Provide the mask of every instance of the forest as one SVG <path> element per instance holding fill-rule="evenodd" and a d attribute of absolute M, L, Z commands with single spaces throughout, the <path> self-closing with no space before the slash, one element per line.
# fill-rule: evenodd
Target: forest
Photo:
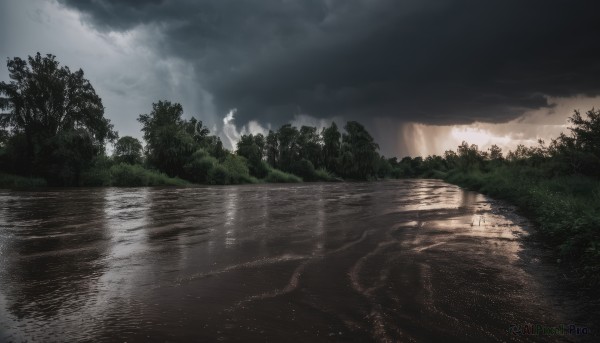
<path fill-rule="evenodd" d="M 73 72 L 67 66 L 61 66 L 53 55 L 38 54 L 25 59 L 15 58 L 7 60 L 10 82 L 0 82 L 0 186 L 9 188 L 55 186 L 137 186 L 209 184 L 221 185 L 266 182 L 337 181 L 375 180 L 390 178 L 437 178 L 513 202 L 529 213 L 539 227 L 538 232 L 560 257 L 557 261 L 575 261 L 585 276 L 598 275 L 600 260 L 600 110 L 592 109 L 583 114 L 577 110 L 569 119 L 569 130 L 547 143 L 542 140 L 534 147 L 519 146 L 513 151 L 505 153 L 496 145 L 484 150 L 464 142 L 454 150 L 446 151 L 443 156 L 387 158 L 379 154 L 379 146 L 362 124 L 349 120 L 341 130 L 335 122 L 319 131 L 316 127 L 284 125 L 268 134 L 242 135 L 233 152 L 224 148 L 222 141 L 197 118 L 185 119 L 182 105 L 165 101 L 153 102 L 151 111 L 138 117 L 144 142 L 130 136 L 120 137 L 105 115 L 102 101 L 81 69 Z M 107 155 L 106 144 L 113 144 L 113 154 Z"/>

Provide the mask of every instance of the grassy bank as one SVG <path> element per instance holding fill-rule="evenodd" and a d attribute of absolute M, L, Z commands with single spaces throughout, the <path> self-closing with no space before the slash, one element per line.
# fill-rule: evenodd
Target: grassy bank
<path fill-rule="evenodd" d="M 598 273 L 600 269 L 600 182 L 596 179 L 580 175 L 549 177 L 538 169 L 530 167 L 520 167 L 502 166 L 487 172 L 479 170 L 465 171 L 453 170 L 447 173 L 437 174 L 449 182 L 498 198 L 505 199 L 526 211 L 537 224 L 539 237 L 554 249 L 559 259 L 565 262 L 571 262 L 583 276 L 596 283 L 600 280 Z"/>
<path fill-rule="evenodd" d="M 293 174 L 283 172 L 270 167 L 265 179 L 258 179 L 249 175 L 247 170 L 237 170 L 226 164 L 216 164 L 207 170 L 205 178 L 194 183 L 177 177 L 173 178 L 154 170 L 148 169 L 138 164 L 116 163 L 118 164 L 107 163 L 106 165 L 95 166 L 82 173 L 78 186 L 89 187 L 136 187 L 159 186 L 187 186 L 197 184 L 229 185 L 238 184 L 269 183 L 294 183 L 303 182 L 303 179 Z M 0 188 L 37 188 L 57 185 L 49 184 L 44 178 L 32 178 L 0 172 Z M 324 173 L 319 181 L 328 181 L 330 176 Z"/>
<path fill-rule="evenodd" d="M 41 178 L 32 178 L 9 174 L 3 173 L 0 172 L 0 188 L 26 188 L 45 187 L 47 184 L 45 180 Z"/>

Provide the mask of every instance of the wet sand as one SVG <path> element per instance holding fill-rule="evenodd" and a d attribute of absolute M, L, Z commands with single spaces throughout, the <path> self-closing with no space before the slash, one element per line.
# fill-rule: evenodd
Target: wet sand
<path fill-rule="evenodd" d="M 544 252 L 524 242 L 531 225 L 510 206 L 436 180 L 405 180 L 367 183 L 232 186 L 228 187 L 49 190 L 34 192 L 0 190 L 0 341 L 128 341 L 362 342 L 429 341 L 551 341 L 592 340 L 592 336 L 512 334 L 513 325 L 536 324 L 553 327 L 563 324 L 591 325 L 577 311 L 577 300 L 553 285 L 558 268 L 544 260 Z"/>

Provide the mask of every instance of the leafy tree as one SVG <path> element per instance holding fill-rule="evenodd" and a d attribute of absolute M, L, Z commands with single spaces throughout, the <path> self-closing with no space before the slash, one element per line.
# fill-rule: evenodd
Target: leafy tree
<path fill-rule="evenodd" d="M 373 138 L 361 124 L 355 121 L 349 121 L 344 128 L 346 132 L 342 136 L 342 150 L 344 153 L 343 157 L 344 173 L 351 178 L 362 179 L 367 179 L 375 174 L 375 167 L 379 156 L 377 152 L 379 146 L 374 142 Z"/>
<path fill-rule="evenodd" d="M 118 137 L 110 121 L 104 117 L 104 108 L 101 100 L 88 80 L 84 78 L 84 72 L 80 69 L 74 72 L 65 66 L 60 66 L 54 55 L 43 56 L 38 53 L 25 60 L 17 57 L 7 60 L 10 82 L 0 82 L 0 129 L 9 134 L 5 144 L 12 147 L 7 150 L 19 155 L 12 155 L 12 167 L 14 172 L 31 175 L 44 176 L 52 183 L 76 184 L 81 172 L 94 157 L 103 153 L 105 141 L 113 141 Z"/>
<path fill-rule="evenodd" d="M 322 130 L 323 144 L 323 160 L 324 165 L 328 170 L 333 172 L 337 172 L 339 168 L 339 160 L 341 153 L 341 134 L 339 131 L 335 122 L 332 122 L 330 126 Z"/>
<path fill-rule="evenodd" d="M 298 140 L 299 155 L 300 159 L 305 159 L 311 162 L 317 168 L 323 166 L 322 159 L 322 142 L 321 138 L 317 132 L 317 127 L 302 126 L 299 131 Z"/>
<path fill-rule="evenodd" d="M 142 129 L 146 143 L 146 151 L 148 164 L 152 166 L 172 177 L 184 175 L 183 168 L 194 150 L 195 146 L 194 136 L 189 132 L 190 124 L 182 119 L 183 109 L 180 104 L 167 101 L 160 101 L 152 104 L 153 108 L 150 114 L 141 114 L 137 120 L 143 125 Z"/>
<path fill-rule="evenodd" d="M 563 167 L 568 166 L 567 170 L 573 173 L 580 173 L 596 177 L 600 176 L 600 110 L 592 109 L 587 111 L 585 117 L 578 111 L 574 112 L 573 116 L 569 118 L 569 122 L 574 125 L 568 128 L 571 132 L 570 136 L 562 133 L 557 139 L 553 140 L 547 153 L 555 157 Z"/>
<path fill-rule="evenodd" d="M 489 153 L 489 158 L 493 161 L 499 161 L 503 160 L 503 158 L 502 149 L 496 145 L 494 144 L 488 149 Z"/>
<path fill-rule="evenodd" d="M 479 150 L 477 145 L 473 144 L 469 145 L 467 142 L 463 141 L 461 145 L 458 147 L 457 154 L 459 158 L 459 165 L 462 170 L 466 170 L 473 169 L 481 167 L 483 160 L 482 156 Z"/>
<path fill-rule="evenodd" d="M 183 121 L 183 125 L 185 130 L 193 139 L 197 144 L 201 146 L 205 144 L 205 140 L 209 137 L 210 131 L 207 127 L 203 125 L 202 121 L 198 121 L 196 118 L 192 117 L 189 121 Z"/>
<path fill-rule="evenodd" d="M 436 155 L 432 155 L 428 156 L 423 160 L 422 169 L 432 171 L 446 171 L 447 169 L 446 163 L 443 157 Z"/>
<path fill-rule="evenodd" d="M 584 118 L 579 111 L 575 111 L 572 117 L 569 118 L 569 122 L 574 125 L 568 128 L 571 132 L 575 148 L 582 151 L 589 152 L 600 158 L 600 110 L 592 109 L 586 112 L 586 117 Z"/>
<path fill-rule="evenodd" d="M 206 150 L 209 154 L 217 159 L 221 162 L 227 157 L 229 153 L 227 149 L 225 149 L 221 140 L 218 136 L 210 135 L 205 137 L 200 145 L 201 148 Z"/>
<path fill-rule="evenodd" d="M 378 177 L 381 178 L 385 178 L 393 175 L 393 167 L 389 160 L 384 157 L 385 156 L 380 156 L 380 157 L 377 164 L 376 172 Z"/>
<path fill-rule="evenodd" d="M 277 134 L 279 151 L 279 160 L 278 166 L 281 170 L 289 172 L 292 168 L 293 163 L 299 159 L 299 152 L 298 139 L 299 133 L 298 129 L 290 124 L 285 124 L 279 129 Z"/>
<path fill-rule="evenodd" d="M 451 150 L 446 150 L 444 153 L 444 159 L 448 168 L 448 169 L 452 169 L 456 168 L 459 164 L 459 158 L 455 151 Z"/>
<path fill-rule="evenodd" d="M 270 130 L 265 140 L 265 148 L 266 160 L 268 164 L 274 167 L 278 167 L 279 155 L 279 151 L 278 138 L 276 133 Z"/>
<path fill-rule="evenodd" d="M 267 176 L 268 171 L 263 162 L 263 156 L 265 148 L 265 137 L 261 134 L 254 135 L 251 134 L 247 135 L 243 135 L 237 143 L 237 155 L 244 157 L 247 161 L 250 173 L 252 175 L 259 178 L 263 178 Z"/>
<path fill-rule="evenodd" d="M 116 143 L 114 149 L 113 156 L 116 162 L 121 162 L 131 164 L 138 164 L 142 162 L 142 150 L 143 148 L 141 142 L 137 139 L 133 137 L 129 136 L 124 136 L 119 139 Z"/>

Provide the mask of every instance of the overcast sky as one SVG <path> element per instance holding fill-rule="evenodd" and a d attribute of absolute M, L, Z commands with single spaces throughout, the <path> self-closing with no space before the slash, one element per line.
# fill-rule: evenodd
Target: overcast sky
<path fill-rule="evenodd" d="M 500 1 L 404 0 L 210 0 L 105 0 L 83 1 L 4 0 L 0 2 L 0 57 L 28 56 L 38 52 L 55 54 L 60 62 L 72 68 L 82 68 L 104 102 L 107 115 L 122 135 L 140 136 L 137 115 L 149 112 L 153 101 L 164 99 L 183 104 L 186 115 L 200 118 L 229 144 L 242 132 L 257 132 L 289 122 L 322 126 L 335 119 L 341 125 L 347 120 L 358 120 L 368 126 L 386 155 L 442 153 L 466 138 L 483 146 L 495 143 L 507 147 L 554 136 L 565 128 L 565 120 L 573 110 L 600 107 L 600 51 L 597 1 L 507 0 Z M 7 80 L 7 68 L 1 68 L 0 79 Z"/>

